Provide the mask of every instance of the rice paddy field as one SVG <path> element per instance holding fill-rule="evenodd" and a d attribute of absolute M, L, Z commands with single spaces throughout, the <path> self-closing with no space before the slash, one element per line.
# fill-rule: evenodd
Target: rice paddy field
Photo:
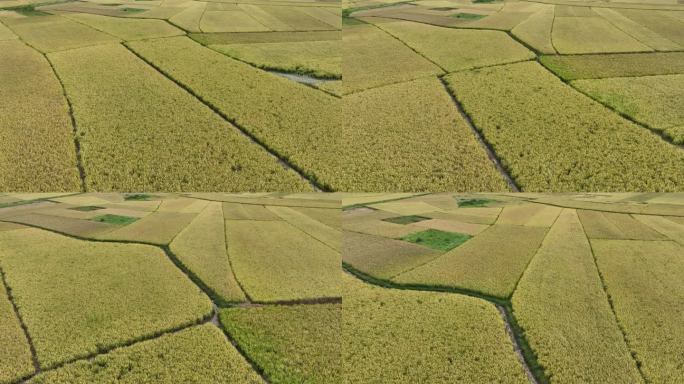
<path fill-rule="evenodd" d="M 343 313 L 342 336 L 344 373 L 348 383 L 493 383 L 672 383 L 684 380 L 681 315 L 684 310 L 682 275 L 684 264 L 684 197 L 680 194 L 636 193 L 584 193 L 580 194 L 496 193 L 461 194 L 453 193 L 403 195 L 366 193 L 343 196 L 342 228 L 343 232 Z"/>
<path fill-rule="evenodd" d="M 54 194 L 1 194 L 0 204 L 0 383 L 343 383 L 340 356 L 342 296 L 340 197 L 305 193 L 241 194 L 178 194 L 58 193 Z"/>
<path fill-rule="evenodd" d="M 680 78 L 684 73 L 684 5 L 678 0 L 595 1 L 417 0 L 344 0 L 343 5 L 343 68 L 342 101 L 349 140 L 343 150 L 357 155 L 345 169 L 344 177 L 351 181 L 344 189 L 361 192 L 413 191 L 478 192 L 570 192 L 681 191 L 684 180 L 683 123 L 684 93 Z M 460 149 L 469 142 L 476 144 L 468 151 Z M 443 108 L 436 100 L 438 96 L 447 100 Z M 400 91 L 402 86 L 411 91 L 410 97 Z M 439 119 L 454 114 L 446 123 Z M 422 84 L 435 83 L 430 89 Z M 453 133 L 445 137 L 444 129 Z"/>

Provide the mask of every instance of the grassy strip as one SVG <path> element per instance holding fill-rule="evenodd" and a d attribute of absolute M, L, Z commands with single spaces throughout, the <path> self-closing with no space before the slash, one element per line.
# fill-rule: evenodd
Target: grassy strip
<path fill-rule="evenodd" d="M 485 207 L 493 203 L 497 203 L 497 200 L 491 199 L 477 199 L 479 198 L 471 199 L 465 199 L 456 197 L 457 203 L 459 208 Z"/>

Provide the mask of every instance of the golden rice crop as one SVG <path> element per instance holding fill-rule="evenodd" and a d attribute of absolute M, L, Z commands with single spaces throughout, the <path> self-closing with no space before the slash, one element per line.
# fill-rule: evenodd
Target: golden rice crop
<path fill-rule="evenodd" d="M 188 36 L 204 45 L 218 45 L 241 44 L 267 43 L 290 42 L 319 41 L 340 41 L 342 36 L 341 31 L 312 31 L 308 32 L 286 31 L 284 32 L 275 32 L 263 33 L 259 32 L 251 33 L 247 32 L 237 33 L 213 33 L 209 34 L 199 33 L 192 33 Z M 253 6 L 246 4 L 240 4 L 240 7 L 247 6 Z"/>
<path fill-rule="evenodd" d="M 593 258 L 590 245 L 575 211 L 564 209 L 544 240 L 539 250 L 524 274 L 512 298 L 513 312 L 547 376 L 560 383 L 572 383 L 641 382 L 639 372 L 621 333 L 602 286 Z"/>
<path fill-rule="evenodd" d="M 247 32 L 270 31 L 270 29 L 251 17 L 246 12 L 239 10 L 215 11 L 206 10 L 203 14 L 200 21 L 200 30 L 207 33 L 228 32 Z"/>
<path fill-rule="evenodd" d="M 27 383 L 33 384 L 82 384 L 119 382 L 142 383 L 212 383 L 225 382 L 251 384 L 263 383 L 263 381 L 232 345 L 228 343 L 220 330 L 213 325 L 207 324 L 165 335 L 153 340 L 141 342 L 129 347 L 118 349 L 110 353 L 98 356 L 91 360 L 82 360 L 51 371 L 41 373 Z"/>
<path fill-rule="evenodd" d="M 144 19 L 129 19 L 118 17 L 111 17 L 89 14 L 83 14 L 77 13 L 75 14 L 67 14 L 63 16 L 90 26 L 96 29 L 118 37 L 126 41 L 143 39 L 165 37 L 185 34 L 183 31 L 162 20 Z"/>
<path fill-rule="evenodd" d="M 19 320 L 16 316 L 4 285 L 0 281 L 0 345 L 3 345 L 0 349 L 0 383 L 7 383 L 14 382 L 23 377 L 33 373 L 34 369 L 32 361 L 32 356 L 27 339 L 21 327 Z M 2 246 L 0 246 L 0 256 L 2 253 Z"/>
<path fill-rule="evenodd" d="M 389 32 L 423 55 L 435 62 L 448 71 L 453 71 L 531 59 L 535 57 L 534 53 L 518 43 L 501 31 L 481 30 L 468 30 L 445 28 L 417 23 L 403 21 L 379 24 L 378 27 Z"/>
<path fill-rule="evenodd" d="M 618 9 L 617 11 L 628 18 L 663 37 L 684 47 L 684 20 L 673 17 L 666 13 L 652 10 L 624 9 Z"/>
<path fill-rule="evenodd" d="M 412 283 L 463 288 L 489 295 L 505 298 L 511 295 L 515 286 L 529 262 L 533 257 L 547 232 L 547 228 L 510 225 L 494 225 L 465 243 L 422 266 L 396 276 L 393 280 L 402 283 Z"/>
<path fill-rule="evenodd" d="M 556 53 L 551 40 L 551 34 L 554 16 L 554 7 L 548 7 L 532 15 L 526 20 L 514 27 L 511 31 L 511 33 L 540 52 L 552 54 Z"/>
<path fill-rule="evenodd" d="M 568 80 L 615 77 L 673 74 L 684 73 L 684 52 L 655 52 L 649 53 L 607 54 L 600 55 L 540 56 L 540 62 L 549 69 L 561 77 Z"/>
<path fill-rule="evenodd" d="M 17 39 L 17 37 L 11 30 L 7 28 L 4 24 L 0 23 L 0 41 Z"/>
<path fill-rule="evenodd" d="M 224 224 L 221 203 L 212 202 L 184 229 L 178 234 L 170 245 L 172 251 L 186 267 L 196 275 L 208 286 L 226 301 L 234 301 L 238 302 L 245 301 L 245 297 L 234 276 L 227 253 Z"/>
<path fill-rule="evenodd" d="M 611 212 L 604 212 L 583 210 L 579 210 L 578 212 L 586 233 L 589 238 L 617 239 L 657 240 L 666 240 L 665 236 L 646 225 L 635 219 L 631 215 Z"/>
<path fill-rule="evenodd" d="M 444 293 L 391 290 L 364 284 L 345 274 L 344 284 L 342 336 L 343 366 L 346 384 L 376 383 L 400 384 L 407 383 L 483 383 L 487 382 L 510 383 L 527 383 L 527 378 L 514 353 L 502 319 L 494 306 L 486 301 L 471 297 Z"/>
<path fill-rule="evenodd" d="M 481 19 L 475 20 L 462 25 L 464 27 L 485 28 L 489 29 L 510 30 L 526 20 L 531 16 L 532 12 L 508 12 L 504 9 L 494 13 Z M 505 9 L 507 4 L 503 5 Z"/>
<path fill-rule="evenodd" d="M 528 191 L 614 191 L 657 191 L 680 190 L 684 184 L 684 153 L 647 130 L 624 119 L 555 78 L 536 63 L 529 62 L 456 73 L 446 77 L 450 87 L 463 104 L 465 110 L 521 188 Z"/>
<path fill-rule="evenodd" d="M 428 78 L 372 89 L 343 97 L 344 115 L 349 117 L 343 121 L 342 138 L 338 145 L 338 156 L 346 161 L 338 171 L 337 188 L 349 191 L 421 191 L 428 190 L 471 191 L 475 190 L 504 191 L 508 189 L 503 177 L 499 174 L 483 148 L 456 109 L 451 98 L 437 78 Z"/>
<path fill-rule="evenodd" d="M 359 233 L 344 231 L 343 236 L 343 249 L 342 256 L 344 261 L 356 269 L 372 276 L 387 279 L 412 268 L 427 263 L 443 253 L 438 251 L 404 241 L 397 240 Z"/>
<path fill-rule="evenodd" d="M 55 216 L 47 214 L 41 214 L 39 210 L 38 212 L 31 212 L 11 217 L 10 220 L 16 222 L 64 233 L 71 235 L 83 237 L 93 237 L 111 231 L 119 227 L 112 224 L 80 219 Z"/>
<path fill-rule="evenodd" d="M 550 227 L 555 221 L 560 213 L 561 208 L 552 206 L 548 206 L 536 204 L 521 204 L 515 205 L 505 206 L 498 217 L 496 223 L 501 224 L 520 225 L 531 226 Z"/>
<path fill-rule="evenodd" d="M 650 29 L 636 22 L 621 14 L 616 10 L 608 8 L 597 7 L 592 8 L 594 12 L 600 15 L 621 30 L 627 33 L 642 43 L 658 51 L 681 50 L 682 46 L 664 37 Z M 667 23 L 667 18 L 663 18 L 663 22 Z"/>
<path fill-rule="evenodd" d="M 684 246 L 684 224 L 680 221 L 669 219 L 664 217 L 649 215 L 633 215 L 637 220 L 669 238 Z"/>
<path fill-rule="evenodd" d="M 653 49 L 645 45 L 619 29 L 603 18 L 593 17 L 556 17 L 554 21 L 552 35 L 553 42 L 558 53 L 565 54 L 599 53 L 624 52 L 653 51 Z"/>
<path fill-rule="evenodd" d="M 100 44 L 115 43 L 119 41 L 117 38 L 84 25 L 60 16 L 44 16 L 40 17 L 30 17 L 18 19 L 14 19 L 10 22 L 5 20 L 10 28 L 25 42 L 43 52 L 53 52 Z"/>
<path fill-rule="evenodd" d="M 327 30 L 340 29 L 338 27 L 333 26 L 310 15 L 301 7 L 293 7 L 274 5 L 258 5 L 257 7 L 272 17 L 289 26 L 294 30 L 308 31 L 323 30 Z"/>
<path fill-rule="evenodd" d="M 49 58 L 57 69 L 73 104 L 88 188 L 98 190 L 143 190 L 147 191 L 218 190 L 253 190 L 258 189 L 299 190 L 311 188 L 295 172 L 284 169 L 277 161 L 205 106 L 120 45 L 104 45 L 50 54 Z M 201 67 L 208 74 L 205 62 Z"/>
<path fill-rule="evenodd" d="M 322 22 L 327 24 L 335 29 L 342 29 L 342 22 L 341 11 L 339 8 L 323 7 L 303 7 L 298 9 L 302 11 L 306 14 Z"/>
<path fill-rule="evenodd" d="M 335 183 L 339 177 L 339 169 L 345 164 L 339 155 L 341 114 L 338 98 L 317 90 L 265 72 L 227 57 L 200 45 L 185 37 L 163 39 L 128 43 L 136 52 L 158 66 L 176 80 L 190 88 L 282 156 L 323 184 L 338 188 Z M 282 191 L 284 183 L 280 182 L 276 189 Z"/>
<path fill-rule="evenodd" d="M 170 243 L 177 234 L 187 226 L 198 215 L 194 213 L 160 212 L 162 211 L 151 214 L 133 223 L 100 236 L 99 238 L 124 241 L 137 241 L 164 245 Z"/>
<path fill-rule="evenodd" d="M 221 310 L 220 315 L 221 324 L 243 349 L 247 355 L 260 366 L 273 384 L 298 383 L 342 383 L 341 343 L 342 317 L 341 305 L 337 304 L 322 305 L 272 306 L 250 308 L 230 308 Z"/>
<path fill-rule="evenodd" d="M 443 73 L 441 69 L 429 61 L 414 52 L 399 41 L 376 27 L 371 25 L 362 24 L 343 28 L 342 36 L 343 72 L 344 80 L 341 86 L 343 92 L 347 93 L 389 84 L 396 83 Z"/>
<path fill-rule="evenodd" d="M 221 45 L 210 45 L 211 48 L 232 57 L 249 63 L 260 68 L 290 72 L 326 78 L 341 78 L 342 57 L 340 53 L 341 41 L 337 40 L 325 41 L 288 42 L 272 43 L 239 44 Z"/>
<path fill-rule="evenodd" d="M 340 230 L 328 226 L 306 215 L 291 208 L 287 207 L 268 206 L 267 209 L 274 213 L 288 223 L 306 233 L 337 251 L 341 251 L 342 234 Z M 341 215 L 341 211 L 337 212 Z"/>
<path fill-rule="evenodd" d="M 223 203 L 223 213 L 226 220 L 280 220 L 282 219 L 262 205 L 242 204 L 225 202 L 227 203 Z"/>
<path fill-rule="evenodd" d="M 0 260 L 17 306 L 31 336 L 42 368 L 50 368 L 63 362 L 89 355 L 167 330 L 194 323 L 209 315 L 212 310 L 211 302 L 166 256 L 160 249 L 144 245 L 103 243 L 78 240 L 35 229 L 0 232 Z"/>
<path fill-rule="evenodd" d="M 0 82 L 2 86 L 0 90 L 0 190 L 33 192 L 42 191 L 73 191 L 81 189 L 76 160 L 76 154 L 72 134 L 73 128 L 70 121 L 67 104 L 60 83 L 55 77 L 48 62 L 38 53 L 17 40 L 0 41 Z"/>
<path fill-rule="evenodd" d="M 664 132 L 667 136 L 669 128 L 684 125 L 684 78 L 684 74 L 675 74 L 641 77 L 626 77 L 584 80 L 575 80 L 570 84 L 603 103 L 628 116 L 652 128 Z M 679 143 L 684 142 L 684 135 L 671 137 L 672 140 Z"/>
<path fill-rule="evenodd" d="M 257 4 L 237 4 L 237 8 L 246 12 L 251 17 L 272 31 L 292 31 L 296 29 L 296 25 L 289 25 L 282 20 L 269 13 Z M 248 31 L 243 33 L 249 33 Z"/>
<path fill-rule="evenodd" d="M 339 297 L 340 254 L 312 237 L 283 221 L 262 221 L 226 220 L 226 229 L 228 252 L 236 277 L 250 298 L 259 302 Z"/>
<path fill-rule="evenodd" d="M 607 292 L 611 298 L 616 315 L 625 332 L 629 346 L 636 355 L 647 382 L 678 382 L 684 380 L 684 367 L 681 363 L 681 357 L 684 353 L 684 344 L 680 343 L 684 336 L 684 326 L 681 320 L 681 306 L 684 301 L 684 288 L 681 277 L 684 273 L 684 247 L 670 241 L 591 240 L 591 244 L 597 259 L 598 266 L 604 278 Z"/>
<path fill-rule="evenodd" d="M 187 7 L 182 11 L 172 16 L 169 20 L 170 23 L 190 32 L 201 32 L 200 25 L 201 18 L 205 11 L 208 3 L 193 1 L 190 6 Z"/>
<path fill-rule="evenodd" d="M 341 229 L 341 224 L 342 213 L 340 210 L 330 209 L 317 208 L 303 207 L 295 207 L 294 210 L 306 215 L 332 228 Z"/>

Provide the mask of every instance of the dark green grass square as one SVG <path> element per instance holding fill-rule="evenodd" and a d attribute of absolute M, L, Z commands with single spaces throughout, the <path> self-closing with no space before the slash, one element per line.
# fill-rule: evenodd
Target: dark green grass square
<path fill-rule="evenodd" d="M 448 251 L 460 245 L 472 237 L 466 234 L 442 231 L 434 229 L 429 229 L 416 233 L 410 234 L 401 238 L 402 240 L 424 246 L 430 248 L 443 251 Z"/>
<path fill-rule="evenodd" d="M 155 196 L 148 194 L 144 194 L 141 193 L 137 194 L 129 194 L 125 195 L 124 199 L 127 201 L 147 201 L 152 200 Z"/>
<path fill-rule="evenodd" d="M 86 212 L 94 211 L 98 210 L 105 209 L 104 207 L 94 206 L 80 206 L 78 207 L 71 208 L 69 209 L 79 211 Z"/>
<path fill-rule="evenodd" d="M 492 203 L 498 202 L 496 200 L 488 199 L 463 199 L 457 198 L 458 205 L 460 208 L 473 207 L 485 207 Z"/>
<path fill-rule="evenodd" d="M 429 220 L 429 218 L 415 215 L 410 215 L 406 216 L 402 216 L 383 219 L 381 220 L 384 221 L 392 223 L 404 225 L 412 223 L 421 222 L 419 221 Z"/>
<path fill-rule="evenodd" d="M 469 13 L 457 13 L 449 16 L 451 16 L 451 17 L 463 20 L 477 20 L 485 17 L 485 15 Z"/>
<path fill-rule="evenodd" d="M 139 13 L 147 11 L 147 9 L 133 8 L 122 8 L 121 10 L 126 13 L 135 14 L 135 13 Z"/>
<path fill-rule="evenodd" d="M 124 226 L 132 223 L 138 220 L 138 218 L 134 217 L 116 215 L 108 214 L 98 216 L 91 219 L 93 221 L 111 224 Z"/>

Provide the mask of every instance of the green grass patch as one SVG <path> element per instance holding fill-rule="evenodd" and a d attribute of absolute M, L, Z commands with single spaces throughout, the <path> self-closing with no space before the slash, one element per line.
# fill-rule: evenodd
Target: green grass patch
<path fill-rule="evenodd" d="M 481 19 L 485 17 L 485 15 L 469 13 L 457 13 L 449 16 L 457 19 L 470 20 L 476 20 Z"/>
<path fill-rule="evenodd" d="M 428 220 L 429 218 L 421 216 L 413 215 L 410 215 L 406 216 L 394 217 L 390 218 L 382 219 L 384 221 L 396 224 L 402 224 L 402 225 Z"/>
<path fill-rule="evenodd" d="M 403 240 L 438 250 L 448 251 L 462 244 L 472 237 L 466 234 L 447 232 L 434 229 L 429 229 L 424 231 L 408 235 L 401 238 Z"/>
<path fill-rule="evenodd" d="M 36 10 L 34 4 L 25 5 L 16 7 L 12 7 L 2 8 L 0 9 L 6 10 L 13 11 L 25 16 L 29 17 L 38 16 L 45 16 L 49 15 L 48 13 Z"/>
<path fill-rule="evenodd" d="M 84 212 L 88 212 L 98 210 L 105 209 L 104 207 L 94 206 L 82 206 L 78 207 L 70 208 L 72 210 L 80 211 Z"/>
<path fill-rule="evenodd" d="M 496 202 L 496 200 L 488 199 L 461 199 L 457 198 L 457 202 L 459 207 L 463 208 L 470 207 L 468 208 L 479 207 L 485 207 L 492 203 Z"/>
<path fill-rule="evenodd" d="M 132 223 L 138 220 L 138 218 L 134 217 L 115 215 L 110 214 L 106 214 L 90 219 L 93 221 L 112 224 L 117 225 L 127 225 Z"/>
<path fill-rule="evenodd" d="M 126 13 L 133 14 L 139 13 L 147 11 L 147 9 L 134 8 L 130 8 L 126 7 L 128 8 L 122 8 L 122 11 Z"/>
<path fill-rule="evenodd" d="M 124 197 L 124 200 L 129 201 L 147 201 L 151 200 L 156 197 L 155 196 L 148 194 L 129 194 Z"/>

